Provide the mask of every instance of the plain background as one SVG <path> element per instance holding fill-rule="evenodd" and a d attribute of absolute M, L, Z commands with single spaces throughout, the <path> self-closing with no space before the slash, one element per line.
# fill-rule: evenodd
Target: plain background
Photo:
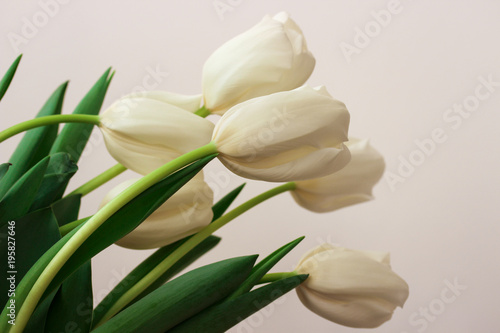
<path fill-rule="evenodd" d="M 204 61 L 220 44 L 257 23 L 264 15 L 286 10 L 301 27 L 318 64 L 308 84 L 326 85 L 333 96 L 345 102 L 351 113 L 350 135 L 366 138 L 386 157 L 387 172 L 374 191 L 377 200 L 325 214 L 314 214 L 296 205 L 289 194 L 284 194 L 259 206 L 216 233 L 224 239 L 216 248 L 195 264 L 200 265 L 234 256 L 258 253 L 265 256 L 283 244 L 302 235 L 308 237 L 276 267 L 275 271 L 290 271 L 304 252 L 324 242 L 360 249 L 390 251 L 393 269 L 410 284 L 410 296 L 403 309 L 396 310 L 392 320 L 371 332 L 498 332 L 498 322 L 500 290 L 498 201 L 500 196 L 499 156 L 500 48 L 498 41 L 500 3 L 493 1 L 305 1 L 250 1 L 246 0 L 194 1 L 74 1 L 50 0 L 13 2 L 2 0 L 0 4 L 0 69 L 2 74 L 20 52 L 25 53 L 18 72 L 0 107 L 1 129 L 33 117 L 54 89 L 65 80 L 71 79 L 64 107 L 64 113 L 70 113 L 79 100 L 109 65 L 117 70 L 103 107 L 149 81 L 149 88 L 191 94 L 201 93 L 201 72 Z M 357 332 L 320 318 L 302 306 L 292 291 L 282 299 L 230 331 L 238 332 Z M 113 246 L 93 260 L 95 299 L 100 300 L 129 271 L 152 251 L 133 251 Z M 116 163 L 108 155 L 99 132 L 95 131 L 80 163 L 80 172 L 72 179 L 71 190 Z M 213 161 L 205 174 L 218 198 L 244 181 Z M 129 171 L 85 198 L 81 216 L 92 214 L 107 191 L 122 180 L 135 176 Z M 238 204 L 275 185 L 269 183 L 249 181 Z M 6 161 L 19 139 L 20 135 L 0 145 L 1 160 Z M 156 71 L 155 81 L 146 78 Z"/>

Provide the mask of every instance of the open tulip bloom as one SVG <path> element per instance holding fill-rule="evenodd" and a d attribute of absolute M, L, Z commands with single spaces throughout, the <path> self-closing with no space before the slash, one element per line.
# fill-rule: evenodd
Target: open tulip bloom
<path fill-rule="evenodd" d="M 257 263 L 254 255 L 225 259 L 173 277 L 221 241 L 213 233 L 248 210 L 277 195 L 290 191 L 298 204 L 314 212 L 326 212 L 372 199 L 372 189 L 385 169 L 382 156 L 364 140 L 348 138 L 349 114 L 345 105 L 331 96 L 324 87 L 313 88 L 304 84 L 313 70 L 315 61 L 297 24 L 285 12 L 272 17 L 266 16 L 259 24 L 223 45 L 210 56 L 203 69 L 203 94 L 190 96 L 160 91 L 128 95 L 111 104 L 99 115 L 113 74 L 107 69 L 71 114 L 61 114 L 67 82 L 59 86 L 34 118 L 0 131 L 0 142 L 27 130 L 9 161 L 0 161 L 0 226 L 7 237 L 0 239 L 6 276 L 2 281 L 3 312 L 0 318 L 0 332 L 65 332 L 70 322 L 73 332 L 223 332 L 284 294 L 296 288 L 300 299 L 313 312 L 338 324 L 356 327 L 375 327 L 390 319 L 395 308 L 404 304 L 408 295 L 408 285 L 392 271 L 386 254 L 351 250 L 325 245 L 306 253 L 294 272 L 269 273 L 273 266 L 302 241 L 301 237 L 281 247 Z M 98 304 L 92 304 L 91 258 L 114 243 L 132 249 L 158 249 L 128 275 Z M 214 204 L 212 190 L 203 178 L 203 167 L 216 157 L 230 170 L 245 178 L 271 182 L 284 182 L 226 212 L 244 187 L 240 185 Z M 68 193 L 66 188 L 74 175 L 93 126 L 101 130 L 109 153 L 119 163 Z M 143 178 L 129 180 L 112 189 L 91 216 L 80 216 L 79 209 L 84 196 L 128 169 L 140 174 Z M 21 59 L 19 55 L 0 82 L 0 101 L 7 90 Z M 222 115 L 215 124 L 206 118 L 210 113 Z M 67 123 L 59 132 L 59 123 Z"/>

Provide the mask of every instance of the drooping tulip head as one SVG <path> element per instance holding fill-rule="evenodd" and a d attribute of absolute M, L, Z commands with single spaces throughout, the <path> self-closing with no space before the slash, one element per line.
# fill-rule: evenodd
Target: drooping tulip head
<path fill-rule="evenodd" d="M 360 328 L 372 328 L 377 327 L 391 318 L 396 307 L 402 307 L 409 295 L 409 285 L 391 269 L 388 253 L 352 250 L 327 244 L 322 245 L 306 253 L 300 261 L 296 269 L 297 274 L 310 274 L 306 281 L 296 288 L 299 298 L 305 306 L 313 312 L 333 322 L 346 326 Z"/>
<path fill-rule="evenodd" d="M 235 173 L 246 178 L 276 182 L 302 180 L 325 176 L 339 170 L 346 165 L 350 158 L 349 151 L 344 144 L 348 139 L 349 114 L 344 104 L 330 96 L 324 87 L 314 89 L 306 85 L 295 90 L 276 93 L 252 99 L 232 107 L 216 124 L 212 140 L 217 145 L 221 162 L 229 169 Z"/>
<path fill-rule="evenodd" d="M 165 92 L 147 92 L 139 95 L 135 94 L 126 96 L 117 101 L 102 113 L 100 126 L 109 153 L 120 163 L 129 169 L 144 175 L 154 170 L 169 161 L 210 142 L 214 124 L 208 120 L 198 116 L 193 113 L 199 108 L 201 96 L 187 96 Z"/>
<path fill-rule="evenodd" d="M 372 190 L 375 184 L 379 181 L 383 174 L 385 166 L 384 160 L 381 154 L 369 144 L 368 140 L 363 140 L 354 138 L 350 138 L 346 144 L 351 154 L 351 159 L 345 167 L 338 171 L 324 177 L 301 181 L 296 181 L 296 189 L 290 192 L 298 204 L 307 209 L 316 212 L 329 212 L 340 208 L 367 201 L 373 199 Z"/>
<path fill-rule="evenodd" d="M 131 232 L 116 242 L 116 244 L 126 248 L 137 249 L 151 249 L 165 246 L 199 231 L 211 222 L 213 215 L 212 209 L 213 199 L 213 192 L 203 178 L 203 174 L 200 172 L 180 189 L 135 229 Z M 105 205 L 124 190 L 135 182 L 135 179 L 131 179 L 120 184 L 111 190 L 102 200 L 101 207 Z"/>
<path fill-rule="evenodd" d="M 246 100 L 276 92 L 294 89 L 304 84 L 311 74 L 315 64 L 315 59 L 309 51 L 304 37 L 300 28 L 286 13 L 282 12 L 273 17 L 267 16 L 254 27 L 230 40 L 217 49 L 207 60 L 204 66 L 202 79 L 204 102 L 205 106 L 213 113 L 221 115 L 229 108 Z"/>

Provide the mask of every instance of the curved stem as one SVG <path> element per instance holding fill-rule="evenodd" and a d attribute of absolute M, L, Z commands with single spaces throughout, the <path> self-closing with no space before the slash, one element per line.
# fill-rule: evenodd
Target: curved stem
<path fill-rule="evenodd" d="M 122 207 L 138 195 L 165 177 L 179 169 L 201 158 L 217 153 L 217 148 L 214 142 L 210 143 L 181 156 L 167 163 L 139 180 L 117 196 L 107 204 L 88 220 L 67 242 L 52 259 L 43 271 L 29 292 L 17 315 L 16 325 L 11 327 L 10 333 L 22 332 L 46 289 L 59 271 L 70 257 L 93 232 L 102 225 L 105 221 Z"/>
<path fill-rule="evenodd" d="M 58 228 L 61 235 L 61 237 L 63 237 L 72 230 L 77 227 L 81 224 L 85 222 L 90 219 L 91 216 L 85 218 L 83 218 L 66 224 Z"/>
<path fill-rule="evenodd" d="M 269 273 L 265 275 L 264 275 L 258 283 L 259 284 L 268 283 L 283 279 L 289 277 L 295 276 L 299 274 L 295 271 L 291 271 L 293 272 L 289 272 Z"/>
<path fill-rule="evenodd" d="M 211 111 L 204 106 L 203 106 L 193 113 L 199 116 L 204 118 L 211 114 Z"/>
<path fill-rule="evenodd" d="M 80 194 L 84 196 L 97 188 L 127 170 L 126 167 L 118 163 L 114 166 L 110 168 L 102 173 L 81 186 L 73 191 L 66 196 L 68 196 L 76 194 Z"/>
<path fill-rule="evenodd" d="M 100 122 L 100 117 L 96 115 L 71 114 L 67 115 L 53 115 L 36 118 L 17 124 L 1 132 L 0 133 L 0 143 L 11 137 L 22 132 L 38 127 L 62 123 L 86 123 L 95 125 L 99 126 Z"/>
<path fill-rule="evenodd" d="M 160 276 L 170 268 L 180 259 L 214 232 L 235 218 L 257 205 L 281 193 L 295 189 L 296 186 L 294 182 L 289 182 L 274 188 L 259 195 L 249 200 L 226 214 L 207 226 L 189 239 L 173 252 L 126 292 L 123 294 L 94 327 L 98 327 L 121 310 L 156 280 Z"/>

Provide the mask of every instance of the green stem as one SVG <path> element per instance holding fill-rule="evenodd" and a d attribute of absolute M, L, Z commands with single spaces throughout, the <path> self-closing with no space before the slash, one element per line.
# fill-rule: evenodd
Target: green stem
<path fill-rule="evenodd" d="M 284 192 L 295 189 L 296 186 L 294 182 L 289 182 L 274 188 L 251 199 L 234 209 L 207 226 L 189 239 L 173 252 L 126 292 L 123 294 L 94 327 L 101 325 L 117 313 L 133 300 L 149 286 L 160 276 L 175 264 L 179 260 L 191 250 L 217 230 L 235 218 L 262 202 Z"/>
<path fill-rule="evenodd" d="M 22 122 L 11 127 L 1 132 L 0 133 L 0 143 L 11 137 L 22 132 L 38 127 L 62 123 L 87 123 L 99 126 L 100 122 L 100 117 L 96 115 L 70 114 L 66 115 L 53 115 L 41 117 Z"/>
<path fill-rule="evenodd" d="M 90 219 L 91 216 L 71 222 L 59 227 L 59 232 L 60 230 L 61 237 L 63 237 L 72 230 L 81 224 L 85 222 Z"/>
<path fill-rule="evenodd" d="M 211 114 L 211 111 L 204 106 L 202 106 L 195 112 L 193 113 L 199 116 L 204 118 Z"/>
<path fill-rule="evenodd" d="M 11 327 L 10 333 L 22 332 L 27 324 L 30 318 L 46 289 L 59 271 L 71 256 L 93 232 L 99 228 L 107 219 L 138 195 L 165 177 L 185 166 L 201 158 L 217 153 L 217 148 L 214 142 L 210 143 L 181 156 L 167 163 L 139 180 L 122 192 L 102 208 L 85 223 L 67 242 L 52 259 L 43 271 L 29 292 L 17 315 L 16 325 Z"/>
<path fill-rule="evenodd" d="M 68 196 L 76 194 L 80 194 L 84 196 L 97 188 L 115 177 L 127 170 L 128 169 L 119 163 L 107 170 L 102 173 L 68 194 Z"/>
<path fill-rule="evenodd" d="M 299 274 L 295 271 L 293 271 L 291 272 L 269 273 L 263 276 L 259 282 L 257 283 L 259 284 L 268 283 L 280 280 L 286 278 L 298 275 Z"/>

